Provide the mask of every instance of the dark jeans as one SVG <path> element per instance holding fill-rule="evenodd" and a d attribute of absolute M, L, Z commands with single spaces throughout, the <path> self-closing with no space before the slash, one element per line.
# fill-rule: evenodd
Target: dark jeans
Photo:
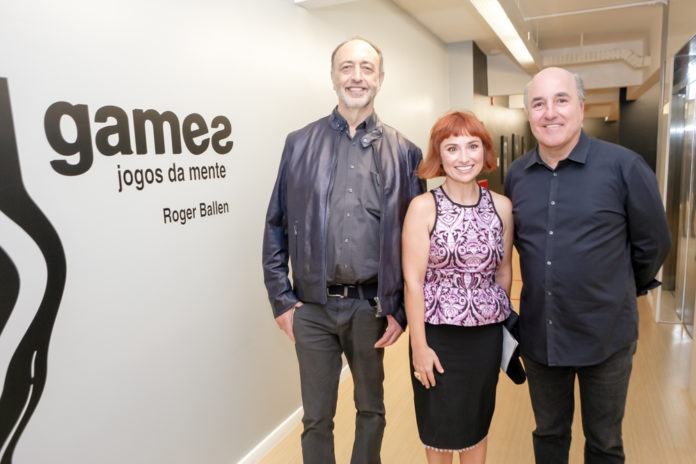
<path fill-rule="evenodd" d="M 354 400 L 357 411 L 355 436 L 351 464 L 379 464 L 382 439 L 386 423 L 383 399 L 383 384 L 384 376 L 383 361 L 384 349 L 374 349 L 374 344 L 383 334 L 386 322 L 385 318 L 376 318 L 374 310 L 366 300 L 330 298 L 326 305 L 314 304 L 304 304 L 295 311 L 293 323 L 297 355 L 300 369 L 301 387 L 304 412 L 303 421 L 304 429 L 301 440 L 304 464 L 335 464 L 333 432 L 339 380 L 342 365 L 341 354 L 345 354 L 354 381 Z"/>
<path fill-rule="evenodd" d="M 579 367 L 551 367 L 538 363 L 527 357 L 523 357 L 536 424 L 533 439 L 536 464 L 561 464 L 568 463 L 571 438 L 571 428 L 574 411 L 574 387 L 576 375 L 579 383 L 582 421 L 585 438 L 585 463 L 623 463 L 625 459 L 622 437 L 622 421 L 624 416 L 627 393 L 636 344 L 634 341 L 631 345 L 619 351 L 598 365 Z"/>

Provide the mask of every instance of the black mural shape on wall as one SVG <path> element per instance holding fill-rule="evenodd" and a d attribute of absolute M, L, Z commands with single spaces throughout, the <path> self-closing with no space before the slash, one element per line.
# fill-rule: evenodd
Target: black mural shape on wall
<path fill-rule="evenodd" d="M 22 181 L 19 159 L 10 102 L 7 78 L 0 78 L 0 211 L 21 228 L 35 243 L 45 259 L 47 280 L 43 296 L 31 322 L 11 357 L 7 370 L 0 400 L 0 464 L 11 464 L 14 451 L 20 437 L 37 406 L 45 385 L 47 374 L 47 359 L 50 337 L 63 293 L 66 277 L 66 260 L 62 244 L 55 229 L 27 192 Z M 21 278 L 9 254 L 3 247 L 3 237 L 0 236 L 0 337 L 17 301 Z"/>

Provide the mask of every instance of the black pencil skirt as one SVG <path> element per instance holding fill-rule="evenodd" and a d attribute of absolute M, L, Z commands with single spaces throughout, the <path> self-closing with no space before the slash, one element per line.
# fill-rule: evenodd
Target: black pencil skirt
<path fill-rule="evenodd" d="M 425 447 L 445 451 L 462 451 L 477 445 L 487 436 L 495 406 L 495 401 L 502 348 L 502 328 L 500 323 L 476 327 L 466 327 L 447 325 L 432 325 L 426 323 L 426 338 L 429 345 L 436 353 L 444 369 L 444 374 L 435 373 L 436 386 L 427 389 L 412 376 L 416 417 L 420 438 Z M 412 353 L 409 351 L 412 371 Z"/>

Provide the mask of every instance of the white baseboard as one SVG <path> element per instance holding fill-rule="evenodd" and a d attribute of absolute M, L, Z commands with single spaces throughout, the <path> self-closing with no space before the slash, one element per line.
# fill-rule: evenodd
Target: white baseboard
<path fill-rule="evenodd" d="M 304 408 L 300 407 L 288 417 L 244 457 L 237 464 L 257 464 L 276 446 L 290 433 L 300 424 Z M 350 374 L 350 370 L 345 363 L 341 373 L 340 381 L 345 380 Z"/>
<path fill-rule="evenodd" d="M 243 458 L 237 464 L 257 464 L 277 445 L 291 432 L 300 424 L 304 408 L 300 407 L 287 418 Z"/>

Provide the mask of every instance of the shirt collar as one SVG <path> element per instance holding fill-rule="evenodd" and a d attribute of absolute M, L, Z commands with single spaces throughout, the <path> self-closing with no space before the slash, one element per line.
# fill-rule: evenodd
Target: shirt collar
<path fill-rule="evenodd" d="M 585 164 L 588 156 L 591 142 L 591 138 L 585 134 L 584 130 L 582 130 L 578 142 L 566 159 L 581 164 Z M 546 163 L 540 157 L 537 145 L 525 166 L 526 169 L 536 164 L 546 166 Z"/>
<path fill-rule="evenodd" d="M 365 147 L 369 146 L 374 140 L 381 138 L 383 131 L 381 123 L 374 110 L 363 122 L 358 125 L 357 130 L 360 131 L 365 131 L 365 133 L 360 140 L 362 146 Z M 337 105 L 332 112 L 330 119 L 330 123 L 332 127 L 340 132 L 348 131 L 348 123 L 338 111 Z"/>

